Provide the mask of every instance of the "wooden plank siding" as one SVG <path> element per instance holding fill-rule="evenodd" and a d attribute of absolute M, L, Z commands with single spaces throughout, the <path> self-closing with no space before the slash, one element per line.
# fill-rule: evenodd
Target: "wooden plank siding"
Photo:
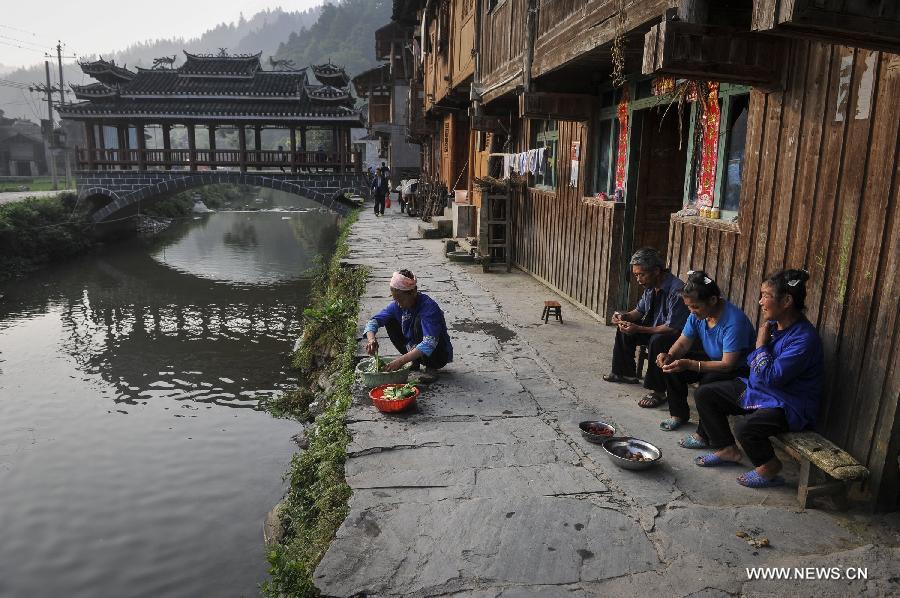
<path fill-rule="evenodd" d="M 531 188 L 515 190 L 513 197 L 513 220 L 516 224 L 513 248 L 513 263 L 607 323 L 613 311 L 619 307 L 615 303 L 621 272 L 620 246 L 624 211 L 621 206 L 610 203 L 599 205 L 584 203 L 583 175 L 575 188 L 568 186 L 570 171 L 569 150 L 573 141 L 581 141 L 583 165 L 590 159 L 587 141 L 587 129 L 584 123 L 559 121 L 558 186 L 556 192 Z"/>
<path fill-rule="evenodd" d="M 864 496 L 885 508 L 895 508 L 900 485 L 897 463 L 899 421 L 900 369 L 897 364 L 900 293 L 900 208 L 897 195 L 900 177 L 900 56 L 831 45 L 816 41 L 792 40 L 784 91 L 765 94 L 755 89 L 751 94 L 739 221 L 735 224 L 706 222 L 699 218 L 672 217 L 668 258 L 674 272 L 683 277 L 689 269 L 705 269 L 715 277 L 726 296 L 759 324 L 758 293 L 763 276 L 782 267 L 807 268 L 812 275 L 808 284 L 807 315 L 818 328 L 826 350 L 826 394 L 817 429 L 871 469 L 872 475 L 863 488 Z"/>

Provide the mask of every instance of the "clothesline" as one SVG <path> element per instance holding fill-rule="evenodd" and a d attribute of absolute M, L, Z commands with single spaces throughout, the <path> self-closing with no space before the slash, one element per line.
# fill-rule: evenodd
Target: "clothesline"
<path fill-rule="evenodd" d="M 544 157 L 546 148 L 543 147 L 518 153 L 491 153 L 490 156 L 503 157 L 503 179 L 509 178 L 511 171 L 517 174 L 522 175 L 528 173 L 532 175 L 543 175 L 545 166 Z"/>

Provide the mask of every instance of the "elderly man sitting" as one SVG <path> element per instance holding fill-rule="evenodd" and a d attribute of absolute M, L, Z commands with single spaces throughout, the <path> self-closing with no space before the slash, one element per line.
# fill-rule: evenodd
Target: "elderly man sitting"
<path fill-rule="evenodd" d="M 657 250 L 647 247 L 635 251 L 630 261 L 632 272 L 638 283 L 644 290 L 635 308 L 627 313 L 614 312 L 612 323 L 618 327 L 614 348 L 611 373 L 602 378 L 609 382 L 635 384 L 639 382 L 636 371 L 635 350 L 638 345 L 646 345 L 648 356 L 644 385 L 650 392 L 640 400 L 639 405 L 646 408 L 654 408 L 666 402 L 666 387 L 664 375 L 655 361 L 657 355 L 668 351 L 678 338 L 689 313 L 680 294 L 685 284 L 665 268 L 665 262 Z"/>

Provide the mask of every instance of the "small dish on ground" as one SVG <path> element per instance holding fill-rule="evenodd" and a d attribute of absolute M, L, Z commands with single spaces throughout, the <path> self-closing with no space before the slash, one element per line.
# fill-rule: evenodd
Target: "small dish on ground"
<path fill-rule="evenodd" d="M 589 420 L 578 423 L 583 436 L 589 442 L 602 445 L 606 441 L 615 436 L 616 431 L 615 427 L 605 422 L 598 420 Z"/>
<path fill-rule="evenodd" d="M 662 456 L 661 450 L 647 441 L 631 437 L 613 437 L 605 441 L 602 446 L 610 460 L 619 467 L 632 470 L 643 470 L 651 467 L 661 460 Z"/>

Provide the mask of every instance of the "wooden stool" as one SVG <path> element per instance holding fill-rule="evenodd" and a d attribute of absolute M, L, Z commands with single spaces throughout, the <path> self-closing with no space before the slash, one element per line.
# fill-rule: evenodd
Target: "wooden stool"
<path fill-rule="evenodd" d="M 544 302 L 544 306 L 541 318 L 543 319 L 545 323 L 548 323 L 550 315 L 555 315 L 556 319 L 562 323 L 563 323 L 561 312 L 561 304 L 557 301 L 549 300 Z"/>

